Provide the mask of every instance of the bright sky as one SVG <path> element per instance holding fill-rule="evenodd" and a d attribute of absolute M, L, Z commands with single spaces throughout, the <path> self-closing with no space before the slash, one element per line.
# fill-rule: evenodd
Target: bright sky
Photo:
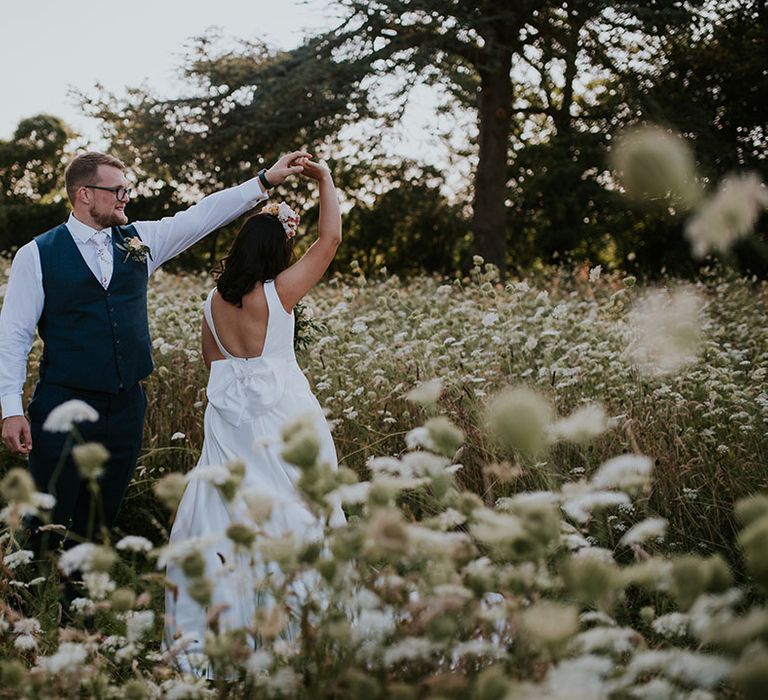
<path fill-rule="evenodd" d="M 225 39 L 261 39 L 276 48 L 289 49 L 299 45 L 305 36 L 334 26 L 339 18 L 331 0 L 115 0 L 106 3 L 99 0 L 0 0 L 0 139 L 9 140 L 20 120 L 44 112 L 61 118 L 89 142 L 77 145 L 106 148 L 100 140 L 96 121 L 83 116 L 72 93 L 73 89 L 92 93 L 97 82 L 114 95 L 123 96 L 127 88 L 146 84 L 162 98 L 186 93 L 179 70 L 192 39 L 215 27 Z M 453 191 L 461 188 L 468 174 L 469 162 L 451 163 L 451 147 L 439 138 L 447 118 L 436 114 L 436 96 L 422 85 L 414 89 L 402 122 L 391 134 L 386 135 L 385 148 L 394 155 L 413 158 L 445 170 Z"/>
<path fill-rule="evenodd" d="M 162 95 L 174 95 L 185 48 L 191 38 L 201 34 L 210 27 L 218 27 L 226 37 L 264 40 L 276 47 L 288 49 L 300 44 L 304 34 L 329 27 L 333 23 L 328 0 L 162 0 L 0 0 L 0 139 L 10 139 L 20 119 L 44 112 L 61 117 L 84 136 L 97 138 L 95 123 L 81 115 L 75 101 L 69 94 L 71 87 L 90 91 L 97 82 L 120 96 L 126 87 L 146 83 Z"/>

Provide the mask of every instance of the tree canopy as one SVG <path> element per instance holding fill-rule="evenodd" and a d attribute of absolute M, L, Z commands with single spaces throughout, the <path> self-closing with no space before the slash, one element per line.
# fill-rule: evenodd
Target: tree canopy
<path fill-rule="evenodd" d="M 134 216 L 167 214 L 202 193 L 240 182 L 287 150 L 305 147 L 334 163 L 334 173 L 346 198 L 349 256 L 365 264 L 449 272 L 466 266 L 475 252 L 503 268 L 575 256 L 610 265 L 631 258 L 640 269 L 685 268 L 691 264 L 680 236 L 681 216 L 672 210 L 628 211 L 614 184 L 606 159 L 617 133 L 647 119 L 679 130 L 692 142 L 703 174 L 711 179 L 739 166 L 764 172 L 766 78 L 763 60 L 768 33 L 765 3 L 755 0 L 679 2 L 644 1 L 611 3 L 598 0 L 484 0 L 470 4 L 453 0 L 338 0 L 332 5 L 340 20 L 330 31 L 307 37 L 299 48 L 279 52 L 258 41 L 229 42 L 214 33 L 199 37 L 182 67 L 185 96 L 171 100 L 138 87 L 122 95 L 82 94 L 83 110 L 98 119 L 113 153 L 131 165 L 142 197 L 132 204 Z M 432 88 L 437 112 L 462 116 L 467 131 L 450 133 L 453 159 L 471 164 L 469 181 L 459 188 L 450 183 L 445 161 L 417 162 L 388 154 L 384 138 L 401 119 L 417 84 Z M 211 239 L 180 262 L 193 265 L 219 254 L 226 235 Z M 302 187 L 286 192 L 312 222 L 314 205 Z M 431 256 L 419 251 L 433 221 L 439 228 Z"/>

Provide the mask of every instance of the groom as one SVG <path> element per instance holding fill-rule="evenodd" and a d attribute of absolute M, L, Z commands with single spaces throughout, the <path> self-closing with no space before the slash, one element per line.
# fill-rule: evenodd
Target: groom
<path fill-rule="evenodd" d="M 91 513 L 91 491 L 70 457 L 57 469 L 67 435 L 42 429 L 50 410 L 71 399 L 83 400 L 98 412 L 98 421 L 77 424 L 83 440 L 102 443 L 111 454 L 98 484 L 104 513 L 97 524 L 111 529 L 133 473 L 142 441 L 146 397 L 140 382 L 153 370 L 146 295 L 148 277 L 165 262 L 268 197 L 267 189 L 302 171 L 301 160 L 309 154 L 297 151 L 281 157 L 270 169 L 240 185 L 213 194 L 172 217 L 129 224 L 125 211 L 131 192 L 122 161 L 103 153 L 90 152 L 77 156 L 65 170 L 65 184 L 72 211 L 66 223 L 40 235 L 19 249 L 14 259 L 0 318 L 0 397 L 2 412 L 2 440 L 11 453 L 29 455 L 29 468 L 39 490 L 56 496 L 52 522 L 63 524 L 80 539 L 88 536 Z M 22 400 L 27 360 L 37 329 L 44 343 L 39 379 L 25 419 Z M 33 533 L 31 545 L 39 551 L 41 535 Z M 77 542 L 67 538 L 65 548 Z"/>

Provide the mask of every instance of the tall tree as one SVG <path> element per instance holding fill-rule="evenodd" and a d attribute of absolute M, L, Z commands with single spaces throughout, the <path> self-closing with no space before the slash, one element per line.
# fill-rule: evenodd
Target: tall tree
<path fill-rule="evenodd" d="M 691 3 L 670 3 L 659 0 L 608 2 L 601 0 L 517 0 L 480 0 L 471 4 L 456 0 L 337 0 L 346 12 L 345 22 L 325 36 L 336 54 L 365 67 L 368 76 L 386 77 L 396 71 L 409 76 L 411 83 L 416 79 L 442 85 L 464 105 L 475 111 L 477 122 L 477 166 L 475 171 L 472 223 L 476 251 L 504 269 L 507 262 L 507 208 L 510 142 L 516 117 L 538 106 L 518 104 L 518 95 L 529 86 L 525 72 L 518 69 L 537 42 L 543 52 L 564 64 L 559 99 L 542 106 L 558 132 L 565 135 L 570 127 L 578 69 L 589 69 L 590 61 L 585 62 L 580 40 L 585 29 L 610 24 L 635 32 L 637 39 L 674 32 L 676 27 L 686 23 Z M 612 59 L 610 45 L 616 38 L 609 33 L 593 31 L 592 37 L 604 44 L 595 53 L 598 67 L 603 57 Z M 567 31 L 557 31 L 557 20 Z"/>
<path fill-rule="evenodd" d="M 365 187 L 366 163 L 372 156 L 377 135 L 400 118 L 412 86 L 420 82 L 440 87 L 449 103 L 467 108 L 474 114 L 477 128 L 471 148 L 476 161 L 471 199 L 474 249 L 504 269 L 509 259 L 508 240 L 520 236 L 508 214 L 515 191 L 514 168 L 516 153 L 525 146 L 556 141 L 555 152 L 576 161 L 571 170 L 595 168 L 579 156 L 584 151 L 598 157 L 597 137 L 583 150 L 580 144 L 584 134 L 605 134 L 641 114 L 625 82 L 648 83 L 667 46 L 689 25 L 691 12 L 697 1 L 627 0 L 617 3 L 603 0 L 480 0 L 471 4 L 456 0 L 335 0 L 342 19 L 332 30 L 310 38 L 294 51 L 272 52 L 259 43 L 246 43 L 221 53 L 212 39 L 203 37 L 184 71 L 194 88 L 192 97 L 168 102 L 136 90 L 125 100 L 103 99 L 90 104 L 91 112 L 103 118 L 113 142 L 155 179 L 154 186 L 177 190 L 180 183 L 212 187 L 230 183 L 241 177 L 242 170 L 264 160 L 275 149 L 327 142 L 360 122 L 372 119 L 377 129 L 368 131 L 374 144 L 364 142 L 353 156 L 359 165 L 349 173 L 351 188 Z M 569 197 L 562 215 L 578 221 L 590 220 Z"/>
<path fill-rule="evenodd" d="M 28 241 L 35 235 L 60 222 L 66 214 L 67 206 L 62 196 L 65 149 L 73 134 L 63 121 L 51 115 L 41 114 L 22 120 L 18 125 L 10 142 L 0 140 L 0 252 L 8 251 Z"/>
<path fill-rule="evenodd" d="M 61 119 L 47 114 L 40 114 L 23 120 L 18 124 L 10 141 L 0 141 L 0 202 L 11 202 L 18 203 L 44 200 L 59 191 L 63 182 L 63 165 L 64 149 L 73 134 Z"/>

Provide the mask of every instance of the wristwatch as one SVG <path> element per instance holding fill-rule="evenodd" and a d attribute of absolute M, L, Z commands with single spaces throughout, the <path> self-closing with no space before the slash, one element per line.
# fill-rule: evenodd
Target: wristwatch
<path fill-rule="evenodd" d="M 265 189 L 269 189 L 273 186 L 269 182 L 266 176 L 266 169 L 261 169 L 257 174 L 260 181 L 262 185 Z"/>

